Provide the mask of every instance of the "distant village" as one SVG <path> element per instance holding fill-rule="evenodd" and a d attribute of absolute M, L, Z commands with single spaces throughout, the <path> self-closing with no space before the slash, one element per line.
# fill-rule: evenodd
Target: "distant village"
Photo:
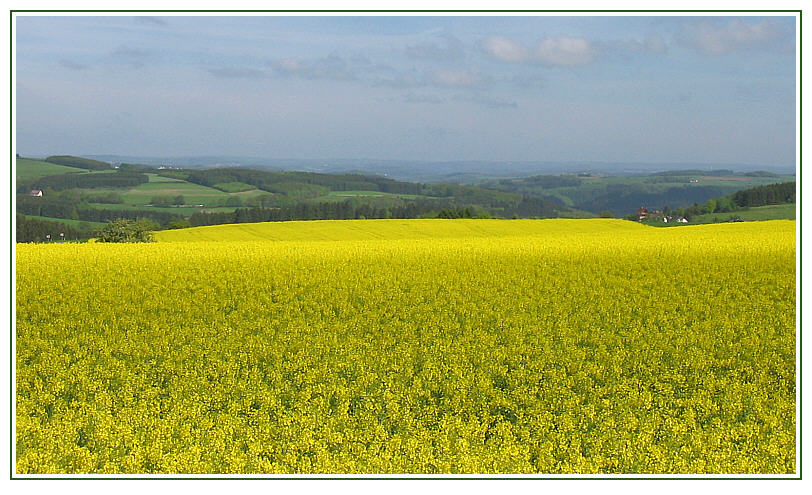
<path fill-rule="evenodd" d="M 680 223 L 688 223 L 688 220 L 682 216 L 673 216 L 665 215 L 663 211 L 657 210 L 649 210 L 643 207 L 642 207 L 637 210 L 636 214 L 640 222 L 647 220 L 658 220 L 667 223 L 671 222 Z"/>

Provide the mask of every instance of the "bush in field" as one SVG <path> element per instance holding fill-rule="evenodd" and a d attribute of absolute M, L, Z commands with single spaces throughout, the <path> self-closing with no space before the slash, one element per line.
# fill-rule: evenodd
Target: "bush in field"
<path fill-rule="evenodd" d="M 97 242 L 120 243 L 147 242 L 154 242 L 153 232 L 154 224 L 146 221 L 142 219 L 137 221 L 125 219 L 118 219 L 109 223 L 98 231 Z"/>
<path fill-rule="evenodd" d="M 165 207 L 181 205 L 185 205 L 185 198 L 181 195 L 171 196 L 173 195 L 156 195 L 151 197 L 150 203 L 154 206 L 161 207 Z"/>
<path fill-rule="evenodd" d="M 168 224 L 168 228 L 171 229 L 178 229 L 187 228 L 191 227 L 191 224 L 187 221 L 189 220 L 182 219 L 184 220 L 179 220 L 171 222 Z"/>

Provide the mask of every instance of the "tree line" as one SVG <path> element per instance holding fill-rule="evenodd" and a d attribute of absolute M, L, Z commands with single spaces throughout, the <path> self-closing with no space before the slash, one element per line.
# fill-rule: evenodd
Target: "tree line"
<path fill-rule="evenodd" d="M 77 220 L 100 222 L 111 221 L 120 218 L 135 219 L 148 218 L 163 226 L 168 225 L 170 222 L 183 219 L 182 215 L 159 211 L 143 210 L 112 210 L 95 208 L 82 201 L 80 197 L 69 194 L 58 195 L 53 197 L 32 197 L 25 194 L 17 195 L 16 202 L 16 212 L 28 215 Z"/>
<path fill-rule="evenodd" d="M 69 241 L 81 241 L 86 240 L 92 237 L 94 232 L 91 226 L 82 227 L 76 228 L 60 222 L 47 221 L 38 219 L 29 218 L 17 212 L 16 217 L 16 242 L 46 242 Z M 64 237 L 59 235 L 64 233 Z"/>
<path fill-rule="evenodd" d="M 546 218 L 559 216 L 557 211 L 551 203 L 531 198 L 525 198 L 513 205 L 503 207 L 497 211 L 491 211 L 478 205 L 458 205 L 448 200 L 416 200 L 397 205 L 379 206 L 347 200 L 342 202 L 324 202 L 312 203 L 304 202 L 293 205 L 273 208 L 241 208 L 231 212 L 197 212 L 188 219 L 190 226 L 215 225 L 219 224 L 299 220 L 368 219 L 396 218 L 400 219 L 415 218 L 467 218 L 496 216 L 506 218 Z"/>
<path fill-rule="evenodd" d="M 731 195 L 731 199 L 738 207 L 753 207 L 777 204 L 796 203 L 796 181 L 766 185 L 739 191 Z"/>
<path fill-rule="evenodd" d="M 109 163 L 90 159 L 67 155 L 48 156 L 44 161 L 55 164 L 66 166 L 91 170 L 108 170 L 112 167 Z"/>
<path fill-rule="evenodd" d="M 34 189 L 58 191 L 80 188 L 130 188 L 148 182 L 148 177 L 142 173 L 121 171 L 113 173 L 103 173 L 91 174 L 85 173 L 54 175 L 18 182 L 17 192 L 26 193 Z"/>
<path fill-rule="evenodd" d="M 733 212 L 742 209 L 761 206 L 791 203 L 796 203 L 796 181 L 766 185 L 738 191 L 727 196 L 711 199 L 702 204 L 696 204 L 686 208 L 675 210 L 676 214 L 681 214 L 690 220 L 692 217 L 705 214 Z"/>
<path fill-rule="evenodd" d="M 672 209 L 667 206 L 663 207 L 663 215 L 683 216 L 690 221 L 695 217 L 702 215 L 714 213 L 728 213 L 743 209 L 768 205 L 796 203 L 796 181 L 771 184 L 738 191 L 732 194 L 709 199 L 700 204 L 696 202 L 691 206 Z M 631 214 L 625 218 L 637 221 L 637 215 Z"/>
<path fill-rule="evenodd" d="M 181 178 L 190 182 L 210 187 L 225 183 L 241 182 L 269 192 L 287 193 L 305 185 L 312 186 L 320 186 L 329 191 L 366 190 L 400 194 L 421 194 L 421 185 L 416 183 L 402 182 L 387 178 L 357 174 L 323 174 L 311 172 L 296 172 L 264 171 L 240 168 L 222 168 L 218 169 L 192 170 L 176 170 L 160 171 L 159 174 L 168 177 Z"/>

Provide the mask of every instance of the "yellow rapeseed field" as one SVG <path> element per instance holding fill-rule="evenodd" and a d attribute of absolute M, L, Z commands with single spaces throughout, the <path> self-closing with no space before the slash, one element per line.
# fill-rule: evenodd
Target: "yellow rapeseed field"
<path fill-rule="evenodd" d="M 794 220 L 657 229 L 619 220 L 435 220 L 299 221 L 210 227 L 158 233 L 152 244 L 64 244 L 16 245 L 16 469 L 18 473 L 792 473 L 796 472 L 796 246 Z"/>

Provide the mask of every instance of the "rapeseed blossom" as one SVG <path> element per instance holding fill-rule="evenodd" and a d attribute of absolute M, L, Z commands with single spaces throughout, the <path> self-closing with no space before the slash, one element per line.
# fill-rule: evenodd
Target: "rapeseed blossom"
<path fill-rule="evenodd" d="M 159 232 L 156 244 L 104 244 L 16 245 L 16 469 L 18 473 L 790 473 L 796 472 L 796 314 L 795 221 L 779 221 L 655 229 L 622 220 L 384 220 L 249 224 Z"/>

